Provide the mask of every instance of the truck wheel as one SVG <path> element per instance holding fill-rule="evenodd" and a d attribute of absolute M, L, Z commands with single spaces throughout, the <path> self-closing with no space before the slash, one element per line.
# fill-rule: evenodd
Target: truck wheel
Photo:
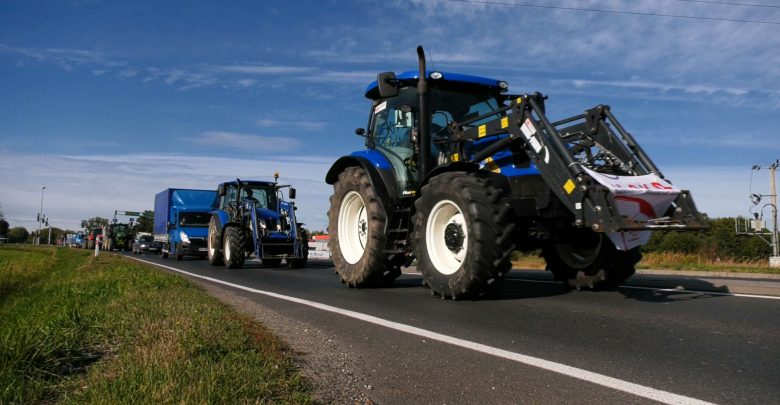
<path fill-rule="evenodd" d="M 180 261 L 183 259 L 183 255 L 182 253 L 183 249 L 180 243 L 177 243 L 176 245 L 175 256 L 174 256 L 176 261 Z"/>
<path fill-rule="evenodd" d="M 262 263 L 266 266 L 271 267 L 277 267 L 281 265 L 282 259 L 262 259 Z"/>
<path fill-rule="evenodd" d="M 223 265 L 223 259 L 222 252 L 219 248 L 219 230 L 216 218 L 212 217 L 210 220 L 209 225 L 207 241 L 207 247 L 208 261 L 213 266 Z"/>
<path fill-rule="evenodd" d="M 551 241 L 543 245 L 542 254 L 547 264 L 547 270 L 551 271 L 556 281 L 560 281 L 571 287 L 579 289 L 583 287 L 611 289 L 615 289 L 622 284 L 635 273 L 635 265 L 642 257 L 638 247 L 627 251 L 619 251 L 605 234 L 594 232 L 588 229 L 566 231 L 567 238 L 555 241 Z"/>
<path fill-rule="evenodd" d="M 514 248 L 511 235 L 514 225 L 510 217 L 510 208 L 501 201 L 501 192 L 491 185 L 490 179 L 480 178 L 476 173 L 450 172 L 433 177 L 421 191 L 421 197 L 416 201 L 415 228 L 418 268 L 428 286 L 443 298 L 459 298 L 480 296 L 497 285 L 511 268 L 510 256 Z"/>
<path fill-rule="evenodd" d="M 234 269 L 243 267 L 245 259 L 245 246 L 246 242 L 243 233 L 240 229 L 232 225 L 225 230 L 224 243 L 223 242 L 224 250 L 224 265 L 228 268 Z"/>
<path fill-rule="evenodd" d="M 383 252 L 386 240 L 385 229 L 387 215 L 365 170 L 359 167 L 349 167 L 339 174 L 339 179 L 334 185 L 334 193 L 330 199 L 329 222 L 328 229 L 330 237 L 328 242 L 335 268 L 342 281 L 351 287 L 375 287 L 389 285 L 400 275 L 400 267 L 389 263 Z"/>

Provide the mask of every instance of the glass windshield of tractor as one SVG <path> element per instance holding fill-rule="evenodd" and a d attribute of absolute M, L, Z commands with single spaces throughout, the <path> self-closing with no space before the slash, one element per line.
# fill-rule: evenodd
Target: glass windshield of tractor
<path fill-rule="evenodd" d="M 183 212 L 179 214 L 179 226 L 186 227 L 207 227 L 211 216 L 208 212 Z"/>
<path fill-rule="evenodd" d="M 249 199 L 255 202 L 257 208 L 265 208 L 276 212 L 277 202 L 276 194 L 273 189 L 257 186 L 254 187 L 250 186 L 244 186 L 241 190 L 241 200 Z"/>
<path fill-rule="evenodd" d="M 368 141 L 373 143 L 374 147 L 385 155 L 393 166 L 399 185 L 400 190 L 408 190 L 413 188 L 417 180 L 416 163 L 414 159 L 414 148 L 411 139 L 416 117 L 417 96 L 416 87 L 403 87 L 400 91 L 398 96 L 390 98 L 378 100 L 374 103 L 373 110 L 371 130 Z"/>
<path fill-rule="evenodd" d="M 127 225 L 116 225 L 114 228 L 114 235 L 119 236 L 125 236 L 127 233 Z"/>
<path fill-rule="evenodd" d="M 445 129 L 447 125 L 453 122 L 461 122 L 499 109 L 499 104 L 495 97 L 494 93 L 487 89 L 481 87 L 467 86 L 459 87 L 449 86 L 445 88 L 433 88 L 430 94 L 431 109 L 432 115 L 431 132 L 432 138 L 444 137 L 448 135 Z M 493 116 L 470 124 L 466 128 L 478 126 L 497 117 Z"/>

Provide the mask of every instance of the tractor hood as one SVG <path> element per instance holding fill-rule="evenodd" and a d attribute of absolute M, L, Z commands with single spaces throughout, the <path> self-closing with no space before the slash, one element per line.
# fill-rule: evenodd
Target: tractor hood
<path fill-rule="evenodd" d="M 258 217 L 265 220 L 272 220 L 276 221 L 280 218 L 280 214 L 275 211 L 265 208 L 258 208 L 256 209 Z"/>

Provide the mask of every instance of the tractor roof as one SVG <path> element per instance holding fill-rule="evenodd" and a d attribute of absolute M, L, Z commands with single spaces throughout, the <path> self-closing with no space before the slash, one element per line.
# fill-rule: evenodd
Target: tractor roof
<path fill-rule="evenodd" d="M 271 187 L 275 187 L 277 184 L 273 182 L 266 181 L 246 180 L 240 180 L 241 186 L 250 186 Z M 223 183 L 229 185 L 236 185 L 238 181 L 232 181 L 228 182 Z"/>
<path fill-rule="evenodd" d="M 448 72 L 438 72 L 443 76 L 439 79 L 432 79 L 431 75 L 434 71 L 427 70 L 426 74 L 430 83 L 434 83 L 442 81 L 451 82 L 458 82 L 472 85 L 483 86 L 495 90 L 500 90 L 499 80 L 484 77 Z M 365 91 L 365 98 L 375 99 L 379 97 L 377 81 L 375 80 L 369 84 Z M 418 71 L 407 71 L 396 75 L 396 79 L 403 81 L 411 81 L 419 79 Z"/>

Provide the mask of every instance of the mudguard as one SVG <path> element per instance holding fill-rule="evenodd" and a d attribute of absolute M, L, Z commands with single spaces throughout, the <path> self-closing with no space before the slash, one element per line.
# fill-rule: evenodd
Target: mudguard
<path fill-rule="evenodd" d="M 380 152 L 372 150 L 356 152 L 351 155 L 339 158 L 331 167 L 326 175 L 325 181 L 329 184 L 335 184 L 338 179 L 339 174 L 348 167 L 357 166 L 362 167 L 369 175 L 370 180 L 380 200 L 385 205 L 389 202 L 393 205 L 397 204 L 400 199 L 398 192 L 395 174 L 390 163 Z"/>

